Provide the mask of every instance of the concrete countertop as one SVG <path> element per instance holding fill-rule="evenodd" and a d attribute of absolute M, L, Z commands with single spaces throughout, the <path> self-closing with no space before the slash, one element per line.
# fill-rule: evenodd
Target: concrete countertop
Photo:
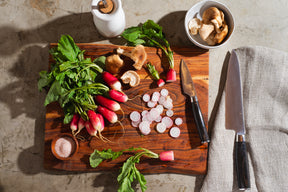
<path fill-rule="evenodd" d="M 39 93 L 37 89 L 38 72 L 47 69 L 48 59 L 48 43 L 57 42 L 62 34 L 70 34 L 76 42 L 91 42 L 116 44 L 121 43 L 118 38 L 107 39 L 99 35 L 94 25 L 90 11 L 90 1 L 46 0 L 0 0 L 0 101 L 0 192 L 68 191 L 74 192 L 95 191 L 108 192 L 117 191 L 117 173 L 77 173 L 48 171 L 43 169 L 44 134 L 45 110 L 43 103 L 45 97 L 44 93 Z M 264 0 L 246 0 L 238 1 L 218 0 L 230 8 L 235 18 L 236 27 L 233 35 L 229 42 L 221 48 L 210 50 L 209 103 L 209 115 L 212 111 L 217 93 L 222 66 L 227 52 L 235 48 L 248 45 L 258 45 L 288 51 L 288 1 L 278 0 L 274 1 Z M 151 19 L 163 26 L 163 30 L 172 46 L 194 46 L 185 35 L 183 23 L 186 11 L 193 5 L 200 1 L 196 0 L 122 0 L 123 8 L 126 15 L 126 27 L 137 25 L 141 22 Z M 199 191 L 203 180 L 204 176 L 192 176 L 177 174 L 154 174 L 145 176 L 147 180 L 148 191 Z M 137 184 L 136 191 L 141 191 Z"/>

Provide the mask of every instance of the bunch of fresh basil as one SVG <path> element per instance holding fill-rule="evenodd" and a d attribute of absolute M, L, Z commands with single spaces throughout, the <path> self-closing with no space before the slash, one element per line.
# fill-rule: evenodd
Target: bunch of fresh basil
<path fill-rule="evenodd" d="M 64 124 L 70 123 L 74 114 L 78 112 L 84 120 L 88 120 L 86 111 L 91 110 L 95 110 L 97 106 L 94 101 L 93 95 L 100 94 L 105 94 L 109 89 L 101 80 L 101 74 L 105 66 L 105 61 L 106 57 L 103 56 L 99 57 L 92 62 L 90 58 L 84 58 L 84 50 L 81 50 L 75 43 L 72 37 L 68 35 L 62 35 L 57 46 L 50 49 L 50 52 L 55 62 L 50 65 L 50 71 L 41 71 L 38 83 L 38 88 L 40 91 L 44 88 L 48 88 L 48 92 L 45 99 L 44 105 L 46 106 L 51 103 L 57 101 L 63 109 L 65 115 L 64 120 Z"/>

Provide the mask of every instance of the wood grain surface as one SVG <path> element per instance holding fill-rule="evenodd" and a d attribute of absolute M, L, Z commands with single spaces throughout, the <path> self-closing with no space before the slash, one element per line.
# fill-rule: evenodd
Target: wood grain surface
<path fill-rule="evenodd" d="M 56 160 L 51 151 L 51 140 L 60 133 L 71 132 L 68 125 L 63 125 L 63 112 L 57 103 L 52 103 L 46 107 L 45 141 L 44 164 L 45 169 L 52 170 L 81 171 L 86 172 L 95 171 L 117 171 L 131 154 L 126 154 L 117 160 L 109 161 L 105 161 L 96 168 L 91 168 L 89 164 L 89 155 L 96 149 L 101 150 L 110 148 L 116 151 L 132 147 L 141 147 L 149 149 L 157 153 L 166 150 L 173 150 L 175 155 L 175 161 L 169 162 L 162 162 L 159 160 L 142 157 L 140 162 L 137 167 L 141 173 L 177 173 L 193 175 L 205 174 L 207 167 L 207 153 L 208 149 L 207 145 L 202 145 L 194 122 L 192 111 L 190 107 L 189 99 L 183 94 L 181 89 L 179 69 L 180 60 L 183 58 L 188 66 L 195 85 L 200 105 L 206 125 L 208 125 L 208 98 L 209 76 L 209 52 L 203 49 L 193 48 L 173 47 L 175 66 L 177 73 L 177 81 L 172 83 L 168 83 L 159 89 L 154 82 L 143 68 L 139 71 L 137 71 L 141 78 L 141 82 L 139 86 L 132 88 L 124 85 L 123 90 L 130 98 L 135 98 L 125 103 L 120 103 L 124 113 L 124 119 L 121 121 L 126 131 L 124 132 L 118 123 L 114 124 L 105 123 L 105 130 L 101 133 L 112 142 L 103 143 L 100 139 L 90 137 L 84 128 L 79 135 L 85 138 L 85 140 L 79 140 L 79 151 L 72 159 L 65 161 Z M 157 133 L 154 127 L 155 123 L 152 124 L 152 130 L 150 134 L 146 136 L 142 136 L 137 128 L 132 127 L 129 119 L 129 115 L 132 111 L 136 110 L 140 112 L 147 108 L 138 96 L 143 94 L 161 90 L 163 88 L 168 89 L 174 105 L 174 113 L 173 120 L 178 117 L 183 118 L 184 122 L 180 127 L 181 131 L 181 136 L 175 139 L 170 137 L 167 130 L 162 134 Z M 77 44 L 82 50 L 86 50 L 85 56 L 94 59 L 102 55 L 108 56 L 113 53 L 118 46 L 114 45 L 96 44 Z M 165 72 L 168 62 L 166 58 L 161 51 L 155 48 L 145 47 L 148 56 L 146 60 L 155 65 L 161 76 L 165 78 Z M 128 69 L 134 69 L 130 66 L 134 63 L 128 58 L 123 57 L 125 62 L 125 66 L 121 73 Z M 131 47 L 119 46 L 130 51 Z M 122 118 L 122 112 L 117 112 L 119 118 Z M 52 47 L 57 44 L 51 44 Z"/>

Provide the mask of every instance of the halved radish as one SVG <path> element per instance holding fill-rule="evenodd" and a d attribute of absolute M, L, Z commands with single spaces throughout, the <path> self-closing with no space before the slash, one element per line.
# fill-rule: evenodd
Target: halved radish
<path fill-rule="evenodd" d="M 172 127 L 169 132 L 170 136 L 174 138 L 175 138 L 179 137 L 181 132 L 179 128 L 177 127 Z"/>
<path fill-rule="evenodd" d="M 160 160 L 163 161 L 173 161 L 174 159 L 174 152 L 172 151 L 164 151 L 160 153 L 159 156 Z"/>
<path fill-rule="evenodd" d="M 166 117 L 163 117 L 161 122 L 165 124 L 167 128 L 171 128 L 173 125 L 173 121 L 170 117 L 164 116 Z"/>
<path fill-rule="evenodd" d="M 147 135 L 151 132 L 150 123 L 147 121 L 143 121 L 139 124 L 139 128 L 140 132 L 144 135 Z"/>
<path fill-rule="evenodd" d="M 158 123 L 156 126 L 156 128 L 157 132 L 162 133 L 164 133 L 167 127 L 166 126 L 164 123 Z"/>

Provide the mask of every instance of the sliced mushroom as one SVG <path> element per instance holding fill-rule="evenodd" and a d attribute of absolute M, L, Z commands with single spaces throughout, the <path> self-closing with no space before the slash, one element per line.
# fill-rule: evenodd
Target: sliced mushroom
<path fill-rule="evenodd" d="M 216 34 L 214 37 L 215 42 L 217 43 L 221 43 L 224 39 L 228 33 L 228 25 L 224 24 L 221 28 L 221 32 Z"/>
<path fill-rule="evenodd" d="M 107 57 L 105 62 L 106 70 L 111 73 L 114 74 L 118 73 L 120 69 L 124 64 L 123 60 L 122 60 L 118 54 L 114 54 L 112 55 Z"/>
<path fill-rule="evenodd" d="M 221 32 L 219 30 L 222 25 L 222 18 L 223 16 L 218 8 L 214 7 L 211 7 L 207 9 L 203 12 L 202 19 L 203 17 L 203 23 L 207 24 L 212 23 L 214 26 L 217 33 L 219 32 L 217 31 Z"/>
<path fill-rule="evenodd" d="M 197 34 L 201 26 L 201 22 L 200 19 L 196 18 L 194 18 L 190 20 L 188 24 L 188 26 L 190 34 L 195 35 Z"/>
<path fill-rule="evenodd" d="M 139 85 L 140 81 L 140 77 L 137 72 L 132 70 L 129 70 L 127 71 L 120 77 L 123 83 L 128 84 L 128 82 L 131 87 L 135 87 L 135 86 Z"/>
<path fill-rule="evenodd" d="M 209 36 L 214 30 L 214 25 L 212 24 L 206 24 L 202 23 L 201 28 L 199 30 L 199 34 L 201 38 L 205 41 L 206 41 Z"/>
<path fill-rule="evenodd" d="M 147 58 L 147 54 L 143 45 L 138 45 L 130 52 L 120 48 L 117 49 L 117 53 L 120 54 L 124 55 L 132 59 L 135 63 L 133 65 L 134 68 L 138 70 L 140 70 L 142 67 Z"/>

